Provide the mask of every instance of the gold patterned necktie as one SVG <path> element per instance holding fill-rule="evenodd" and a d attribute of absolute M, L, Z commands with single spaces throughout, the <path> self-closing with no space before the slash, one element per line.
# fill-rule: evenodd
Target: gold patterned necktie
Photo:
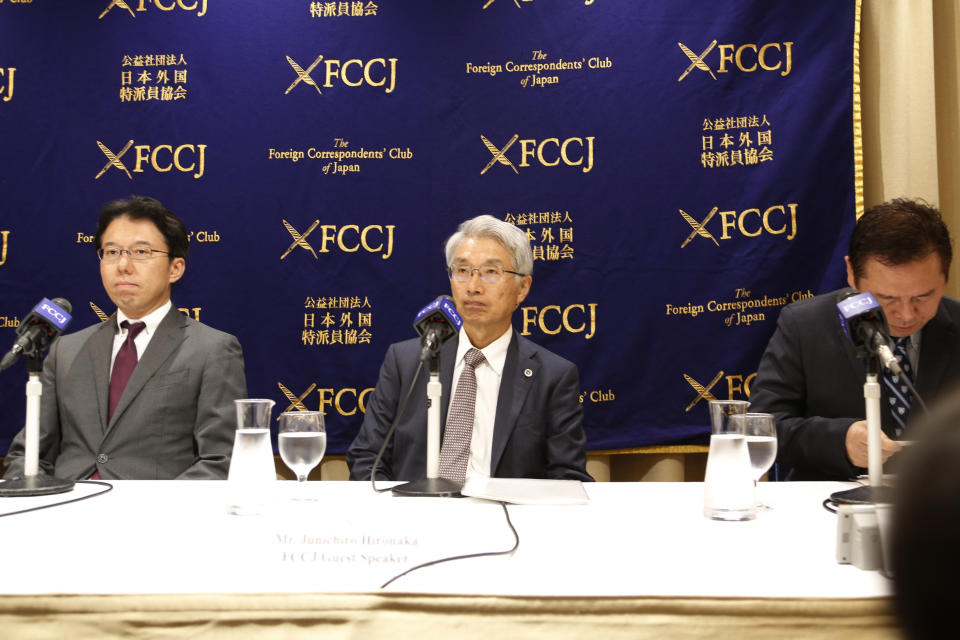
<path fill-rule="evenodd" d="M 467 465 L 469 460 L 475 412 L 477 385 L 475 368 L 486 360 L 483 353 L 475 348 L 470 348 L 464 356 L 464 365 L 454 395 L 445 429 L 440 455 L 440 476 L 461 484 L 464 482 Z"/>

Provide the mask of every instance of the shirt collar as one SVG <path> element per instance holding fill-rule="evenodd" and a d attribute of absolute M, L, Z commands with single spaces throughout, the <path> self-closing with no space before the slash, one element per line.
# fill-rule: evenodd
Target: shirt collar
<path fill-rule="evenodd" d="M 480 350 L 483 354 L 487 362 L 499 377 L 502 373 L 509 345 L 512 338 L 512 326 L 509 326 L 504 333 L 490 344 Z M 455 363 L 455 367 L 460 365 L 466 353 L 469 349 L 474 347 L 466 333 L 465 329 L 461 328 L 459 336 L 457 353 Z"/>
<path fill-rule="evenodd" d="M 910 335 L 910 345 L 915 352 L 919 353 L 919 351 L 922 339 L 922 329 Z"/>
<path fill-rule="evenodd" d="M 909 338 L 908 344 L 910 348 L 912 348 L 918 351 L 920 346 L 922 329 L 906 337 Z M 892 348 L 895 344 L 896 338 L 891 336 L 889 344 Z"/>
<path fill-rule="evenodd" d="M 152 335 L 172 307 L 172 301 L 168 300 L 167 302 L 137 321 L 143 321 L 146 326 L 144 330 L 148 335 Z M 133 322 L 119 309 L 117 311 L 117 331 L 122 333 L 123 329 L 120 326 L 123 321 Z"/>

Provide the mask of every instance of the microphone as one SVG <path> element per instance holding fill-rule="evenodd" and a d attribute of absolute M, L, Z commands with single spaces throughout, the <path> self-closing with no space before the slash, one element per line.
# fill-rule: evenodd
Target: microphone
<path fill-rule="evenodd" d="M 44 297 L 31 311 L 21 323 L 16 332 L 18 336 L 9 352 L 0 361 L 0 371 L 12 366 L 24 352 L 27 356 L 38 355 L 61 333 L 71 320 L 72 305 L 66 300 L 62 298 L 55 298 L 50 300 Z"/>
<path fill-rule="evenodd" d="M 421 350 L 418 367 L 410 383 L 409 388 L 387 433 L 370 473 L 371 482 L 375 481 L 377 467 L 414 388 L 424 362 L 429 360 L 430 376 L 426 386 L 427 396 L 426 453 L 425 467 L 426 477 L 390 488 L 395 495 L 412 496 L 460 497 L 461 484 L 439 476 L 440 432 L 440 407 L 442 395 L 442 385 L 440 381 L 440 345 L 458 334 L 462 324 L 462 320 L 456 310 L 453 299 L 447 295 L 441 295 L 418 312 L 413 324 L 421 339 Z"/>
<path fill-rule="evenodd" d="M 869 485 L 832 493 L 829 500 L 837 504 L 869 504 L 888 501 L 888 488 L 884 487 L 882 481 L 881 429 L 880 402 L 881 392 L 877 379 L 877 368 L 872 356 L 876 355 L 883 365 L 899 375 L 902 369 L 888 347 L 889 335 L 888 325 L 882 309 L 872 294 L 848 291 L 837 295 L 837 313 L 843 332 L 855 347 L 857 357 L 866 361 L 866 380 L 864 386 L 865 414 L 867 425 L 867 441 Z M 919 397 L 907 379 L 903 378 L 918 399 Z"/>
<path fill-rule="evenodd" d="M 849 291 L 838 295 L 837 300 L 837 311 L 839 320 L 844 333 L 853 344 L 859 358 L 866 358 L 874 354 L 879 357 L 883 366 L 900 376 L 902 372 L 899 362 L 889 347 L 889 333 L 888 324 L 881 306 L 870 292 L 861 293 Z"/>
<path fill-rule="evenodd" d="M 457 335 L 462 325 L 462 320 L 455 308 L 453 299 L 448 295 L 441 295 L 420 310 L 416 316 L 413 325 L 421 339 L 422 348 L 419 361 L 424 362 L 438 353 L 440 346 L 449 339 Z"/>

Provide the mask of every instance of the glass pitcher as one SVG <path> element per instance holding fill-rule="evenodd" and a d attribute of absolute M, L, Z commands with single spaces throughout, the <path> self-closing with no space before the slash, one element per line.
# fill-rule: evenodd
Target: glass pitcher
<path fill-rule="evenodd" d="M 728 416 L 746 413 L 749 406 L 747 401 L 726 400 L 722 401 L 710 401 L 711 435 L 704 485 L 704 516 L 718 520 L 753 520 L 756 516 L 754 485 L 747 442 L 741 421 L 731 421 Z"/>
<path fill-rule="evenodd" d="M 274 401 L 267 399 L 241 399 L 235 401 L 237 416 L 237 426 L 228 475 L 228 481 L 231 485 L 231 496 L 230 513 L 241 515 L 259 513 L 263 502 L 263 492 L 270 482 L 277 480 L 270 434 L 270 424 Z"/>

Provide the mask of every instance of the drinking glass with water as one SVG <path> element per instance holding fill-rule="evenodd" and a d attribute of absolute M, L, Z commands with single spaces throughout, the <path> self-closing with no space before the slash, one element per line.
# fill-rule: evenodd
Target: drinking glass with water
<path fill-rule="evenodd" d="M 753 477 L 756 500 L 756 509 L 762 511 L 772 510 L 771 506 L 762 503 L 757 492 L 759 479 L 768 471 L 775 461 L 777 450 L 777 437 L 774 418 L 772 414 L 764 413 L 747 413 L 730 416 L 730 420 L 737 423 L 739 430 L 743 432 L 747 445 Z"/>
<path fill-rule="evenodd" d="M 301 487 L 307 481 L 309 474 L 321 461 L 325 452 L 327 440 L 323 413 L 318 411 L 294 411 L 281 414 L 279 422 L 278 445 L 280 455 L 285 464 L 296 476 Z"/>

